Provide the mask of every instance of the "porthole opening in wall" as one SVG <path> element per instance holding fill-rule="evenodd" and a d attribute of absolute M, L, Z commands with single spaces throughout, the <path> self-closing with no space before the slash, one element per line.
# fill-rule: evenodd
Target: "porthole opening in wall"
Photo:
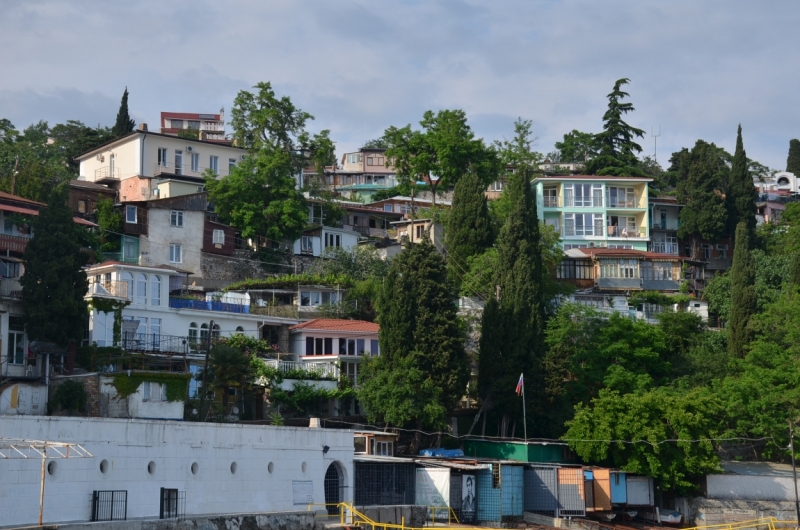
<path fill-rule="evenodd" d="M 271 461 L 268 465 L 268 471 L 271 475 L 273 473 L 274 469 L 274 465 Z"/>
<path fill-rule="evenodd" d="M 147 470 L 150 475 L 154 474 L 156 466 L 155 462 L 151 461 L 148 463 Z"/>
<path fill-rule="evenodd" d="M 57 463 L 54 461 L 52 461 L 47 464 L 47 470 L 49 475 L 53 476 L 55 474 L 57 467 Z"/>
<path fill-rule="evenodd" d="M 190 469 L 192 474 L 195 475 L 196 475 L 199 469 L 199 467 L 197 463 L 195 462 L 191 465 Z"/>
<path fill-rule="evenodd" d="M 232 462 L 234 463 L 231 463 L 230 470 L 232 474 L 235 474 L 237 470 L 237 466 L 238 467 L 236 462 Z"/>
<path fill-rule="evenodd" d="M 100 463 L 99 467 L 102 474 L 106 474 L 108 470 L 108 465 L 109 467 L 108 461 L 104 459 Z"/>
<path fill-rule="evenodd" d="M 301 469 L 304 474 L 307 470 L 307 466 L 306 462 L 303 462 L 301 465 Z"/>

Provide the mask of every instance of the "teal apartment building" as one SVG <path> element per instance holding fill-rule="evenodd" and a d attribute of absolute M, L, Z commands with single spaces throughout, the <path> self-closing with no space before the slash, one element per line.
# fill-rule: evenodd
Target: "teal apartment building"
<path fill-rule="evenodd" d="M 534 179 L 539 219 L 556 229 L 560 236 L 560 242 L 564 250 L 576 248 L 596 248 L 627 249 L 647 251 L 650 233 L 648 206 L 648 185 L 652 178 L 579 175 L 563 176 L 545 176 Z"/>

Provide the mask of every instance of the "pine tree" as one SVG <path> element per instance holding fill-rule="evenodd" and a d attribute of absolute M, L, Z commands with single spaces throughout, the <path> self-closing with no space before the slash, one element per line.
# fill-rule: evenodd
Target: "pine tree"
<path fill-rule="evenodd" d="M 731 301 L 730 318 L 728 324 L 728 351 L 733 357 L 744 358 L 746 349 L 752 337 L 752 333 L 748 326 L 751 317 L 757 310 L 757 299 L 755 291 L 755 269 L 750 247 L 751 239 L 751 234 L 746 222 L 742 221 L 737 225 L 733 263 L 730 271 L 731 279 Z"/>
<path fill-rule="evenodd" d="M 492 226 L 488 210 L 487 201 L 484 193 L 485 187 L 475 172 L 471 171 L 459 180 L 454 189 L 452 208 L 449 214 L 445 236 L 445 243 L 447 254 L 448 275 L 451 281 L 456 287 L 460 287 L 462 280 L 467 274 L 469 270 L 468 259 L 484 252 L 490 247 L 493 241 Z M 486 297 L 488 293 L 479 293 Z"/>
<path fill-rule="evenodd" d="M 752 238 L 756 224 L 756 202 L 759 197 L 748 168 L 749 165 L 743 145 L 741 124 L 738 127 L 736 148 L 729 175 L 726 197 L 728 204 L 728 218 L 732 233 L 740 221 L 745 221 Z"/>
<path fill-rule="evenodd" d="M 378 302 L 381 355 L 367 363 L 362 372 L 359 396 L 371 421 L 380 420 L 395 426 L 409 425 L 416 429 L 444 427 L 447 412 L 454 409 L 458 401 L 465 393 L 470 374 L 468 360 L 463 343 L 463 334 L 458 323 L 457 310 L 452 297 L 452 288 L 447 279 L 446 263 L 426 236 L 421 243 L 411 244 L 393 261 Z M 415 453 L 421 439 L 417 433 L 411 452 Z"/>
<path fill-rule="evenodd" d="M 796 176 L 800 176 L 800 140 L 796 139 L 792 139 L 790 142 L 789 151 L 787 159 L 787 166 L 786 171 L 792 173 Z"/>
<path fill-rule="evenodd" d="M 30 339 L 50 341 L 65 346 L 73 339 L 77 341 L 82 338 L 88 306 L 84 300 L 88 287 L 87 277 L 82 267 L 87 263 L 87 255 L 81 251 L 79 228 L 74 222 L 72 214 L 67 204 L 66 188 L 58 187 L 51 194 L 47 205 L 32 222 L 35 235 L 28 243 L 24 255 L 25 272 L 21 279 L 27 333 Z"/>
<path fill-rule="evenodd" d="M 117 115 L 115 124 L 112 129 L 112 137 L 117 138 L 133 131 L 135 126 L 135 121 L 130 118 L 128 108 L 128 91 L 126 86 L 123 94 L 119 110 Z"/>
<path fill-rule="evenodd" d="M 544 326 L 544 306 L 542 298 L 542 264 L 539 228 L 535 199 L 526 170 L 513 176 L 507 189 L 510 201 L 510 213 L 499 235 L 497 245 L 499 257 L 497 274 L 499 295 L 499 303 L 489 303 L 484 309 L 479 364 L 484 370 L 479 377 L 479 391 L 483 399 L 489 399 L 492 407 L 503 415 L 499 434 L 505 435 L 512 421 L 521 416 L 522 402 L 513 392 L 520 373 L 526 373 L 528 412 L 535 412 L 542 384 L 541 364 L 544 352 L 543 332 Z"/>
<path fill-rule="evenodd" d="M 629 83 L 629 78 L 623 78 L 616 81 L 613 91 L 607 95 L 609 101 L 608 108 L 603 117 L 604 131 L 595 135 L 595 141 L 600 153 L 587 164 L 587 170 L 590 174 L 622 176 L 642 176 L 644 173 L 635 154 L 642 152 L 641 146 L 634 139 L 644 137 L 644 131 L 627 124 L 623 119 L 626 114 L 635 110 L 631 102 L 621 103 L 622 99 L 629 97 L 629 94 L 621 90 L 622 86 Z"/>

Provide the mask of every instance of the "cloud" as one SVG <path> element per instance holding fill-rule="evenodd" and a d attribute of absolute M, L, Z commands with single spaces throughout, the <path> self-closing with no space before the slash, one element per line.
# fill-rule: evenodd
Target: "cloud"
<path fill-rule="evenodd" d="M 773 167 L 784 167 L 789 138 L 800 136 L 800 113 L 795 94 L 800 78 L 800 48 L 796 28 L 800 20 L 800 3 L 780 0 L 765 5 L 739 0 L 648 2 L 620 0 L 599 3 L 589 0 L 512 0 L 489 2 L 466 0 L 375 2 L 360 0 L 290 2 L 243 0 L 222 3 L 209 0 L 123 3 L 31 0 L 6 6 L 0 25 L 0 47 L 14 51 L 0 58 L 0 115 L 18 123 L 72 119 L 111 124 L 124 86 L 129 86 L 131 111 L 137 121 L 156 123 L 162 110 L 209 112 L 230 107 L 237 92 L 265 80 L 316 117 L 312 129 L 330 129 L 340 151 L 354 149 L 392 125 L 417 124 L 426 109 L 463 108 L 478 134 L 490 141 L 512 134 L 515 117 L 532 118 L 540 149 L 546 152 L 570 129 L 599 132 L 607 95 L 617 78 L 630 77 L 629 93 L 636 109 L 629 122 L 647 131 L 660 125 L 659 160 L 666 161 L 671 152 L 702 138 L 733 149 L 737 124 L 742 122 L 748 155 Z M 649 137 L 640 142 L 651 153 L 653 144 Z"/>

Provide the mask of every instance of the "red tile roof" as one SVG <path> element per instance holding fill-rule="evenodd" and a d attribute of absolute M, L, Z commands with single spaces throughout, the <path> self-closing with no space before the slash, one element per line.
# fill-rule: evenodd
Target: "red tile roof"
<path fill-rule="evenodd" d="M 588 256 L 597 257 L 640 257 L 650 259 L 657 259 L 675 261 L 679 261 L 683 259 L 681 256 L 672 254 L 666 254 L 630 249 L 589 248 L 581 248 L 580 251 Z"/>
<path fill-rule="evenodd" d="M 379 333 L 379 324 L 360 320 L 330 319 L 314 319 L 309 321 L 289 327 L 290 330 L 300 330 L 304 329 L 311 330 L 319 330 L 342 331 Z"/>

